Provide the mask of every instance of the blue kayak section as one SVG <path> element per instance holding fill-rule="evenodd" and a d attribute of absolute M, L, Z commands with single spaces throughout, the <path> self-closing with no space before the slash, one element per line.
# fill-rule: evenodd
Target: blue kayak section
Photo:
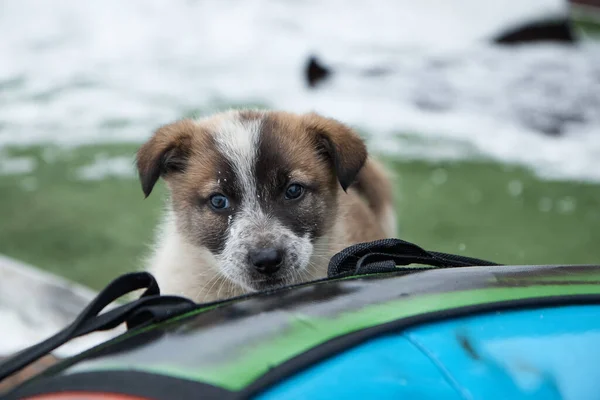
<path fill-rule="evenodd" d="M 583 305 L 516 311 L 505 311 L 426 324 L 372 340 L 314 366 L 274 387 L 257 398 L 263 399 L 329 399 L 334 398 L 357 399 L 527 399 L 600 400 L 600 306 Z"/>
<path fill-rule="evenodd" d="M 376 399 L 386 400 L 412 398 L 438 400 L 436 399 L 460 400 L 461 398 L 440 372 L 435 364 L 406 338 L 399 335 L 374 340 L 344 353 L 335 358 L 319 364 L 283 383 L 258 397 L 262 399 Z"/>

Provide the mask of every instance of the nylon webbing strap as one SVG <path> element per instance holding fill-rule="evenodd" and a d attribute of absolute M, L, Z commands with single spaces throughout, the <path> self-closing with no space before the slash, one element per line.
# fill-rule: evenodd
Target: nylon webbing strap
<path fill-rule="evenodd" d="M 176 296 L 160 296 L 160 292 L 157 282 L 151 274 L 144 272 L 137 272 L 123 275 L 111 282 L 79 315 L 74 322 L 61 331 L 51 337 L 16 354 L 0 365 L 0 381 L 27 366 L 70 340 L 92 332 L 112 329 L 126 321 L 128 329 L 145 324 L 163 320 L 193 307 L 195 303 L 188 299 Z M 119 298 L 127 294 L 140 289 L 146 289 L 139 299 L 115 308 L 102 314 L 98 315 L 104 308 Z"/>
<path fill-rule="evenodd" d="M 412 264 L 420 264 L 438 268 L 479 266 L 488 266 L 501 265 L 492 262 L 474 258 L 438 252 L 429 252 L 412 243 L 397 239 L 384 239 L 376 241 L 354 245 L 343 250 L 332 257 L 328 267 L 328 276 L 330 277 L 399 271 L 398 266 L 406 266 Z"/>

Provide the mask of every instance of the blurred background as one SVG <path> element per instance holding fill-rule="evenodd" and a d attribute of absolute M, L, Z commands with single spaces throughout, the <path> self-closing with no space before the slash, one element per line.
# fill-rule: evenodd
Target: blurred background
<path fill-rule="evenodd" d="M 134 168 L 134 151 L 158 126 L 181 117 L 198 116 L 233 107 L 275 108 L 299 112 L 316 111 L 351 124 L 364 136 L 372 153 L 384 159 L 395 174 L 400 237 L 426 248 L 515 264 L 600 263 L 600 50 L 597 0 L 507 0 L 489 3 L 476 0 L 382 0 L 376 1 L 342 0 L 178 0 L 80 1 L 4 0 L 0 7 L 0 253 L 100 290 L 117 274 L 141 268 L 164 202 L 163 184 L 145 201 Z"/>

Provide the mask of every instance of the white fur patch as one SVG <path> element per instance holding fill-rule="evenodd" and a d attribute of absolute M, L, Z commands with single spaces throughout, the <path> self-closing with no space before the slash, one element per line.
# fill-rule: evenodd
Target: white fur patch
<path fill-rule="evenodd" d="M 396 212 L 393 205 L 386 205 L 382 213 L 381 212 L 380 223 L 381 223 L 385 233 L 388 238 L 397 238 L 398 234 L 397 227 L 397 217 Z"/>
<path fill-rule="evenodd" d="M 214 126 L 215 132 L 214 137 L 220 152 L 230 161 L 241 187 L 244 188 L 244 200 L 254 203 L 256 202 L 256 180 L 253 171 L 257 156 L 260 137 L 261 120 L 241 121 L 237 115 L 229 118 L 220 119 Z"/>
<path fill-rule="evenodd" d="M 212 253 L 204 247 L 199 247 L 188 243 L 182 235 L 178 232 L 174 212 L 169 208 L 165 213 L 164 219 L 157 230 L 156 248 L 148 261 L 148 269 L 155 277 L 159 283 L 162 294 L 169 294 L 187 297 L 199 302 L 211 301 L 217 298 L 217 290 L 221 289 L 218 280 L 221 275 L 218 263 Z M 214 282 L 215 287 L 208 287 Z"/>

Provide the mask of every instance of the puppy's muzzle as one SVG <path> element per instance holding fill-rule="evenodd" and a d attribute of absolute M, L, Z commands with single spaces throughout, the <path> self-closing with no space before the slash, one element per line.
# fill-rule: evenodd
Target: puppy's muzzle
<path fill-rule="evenodd" d="M 281 267 L 283 262 L 283 252 L 275 248 L 263 248 L 261 249 L 254 250 L 249 253 L 250 262 L 256 271 L 262 274 L 269 275 L 273 274 L 278 271 Z"/>

